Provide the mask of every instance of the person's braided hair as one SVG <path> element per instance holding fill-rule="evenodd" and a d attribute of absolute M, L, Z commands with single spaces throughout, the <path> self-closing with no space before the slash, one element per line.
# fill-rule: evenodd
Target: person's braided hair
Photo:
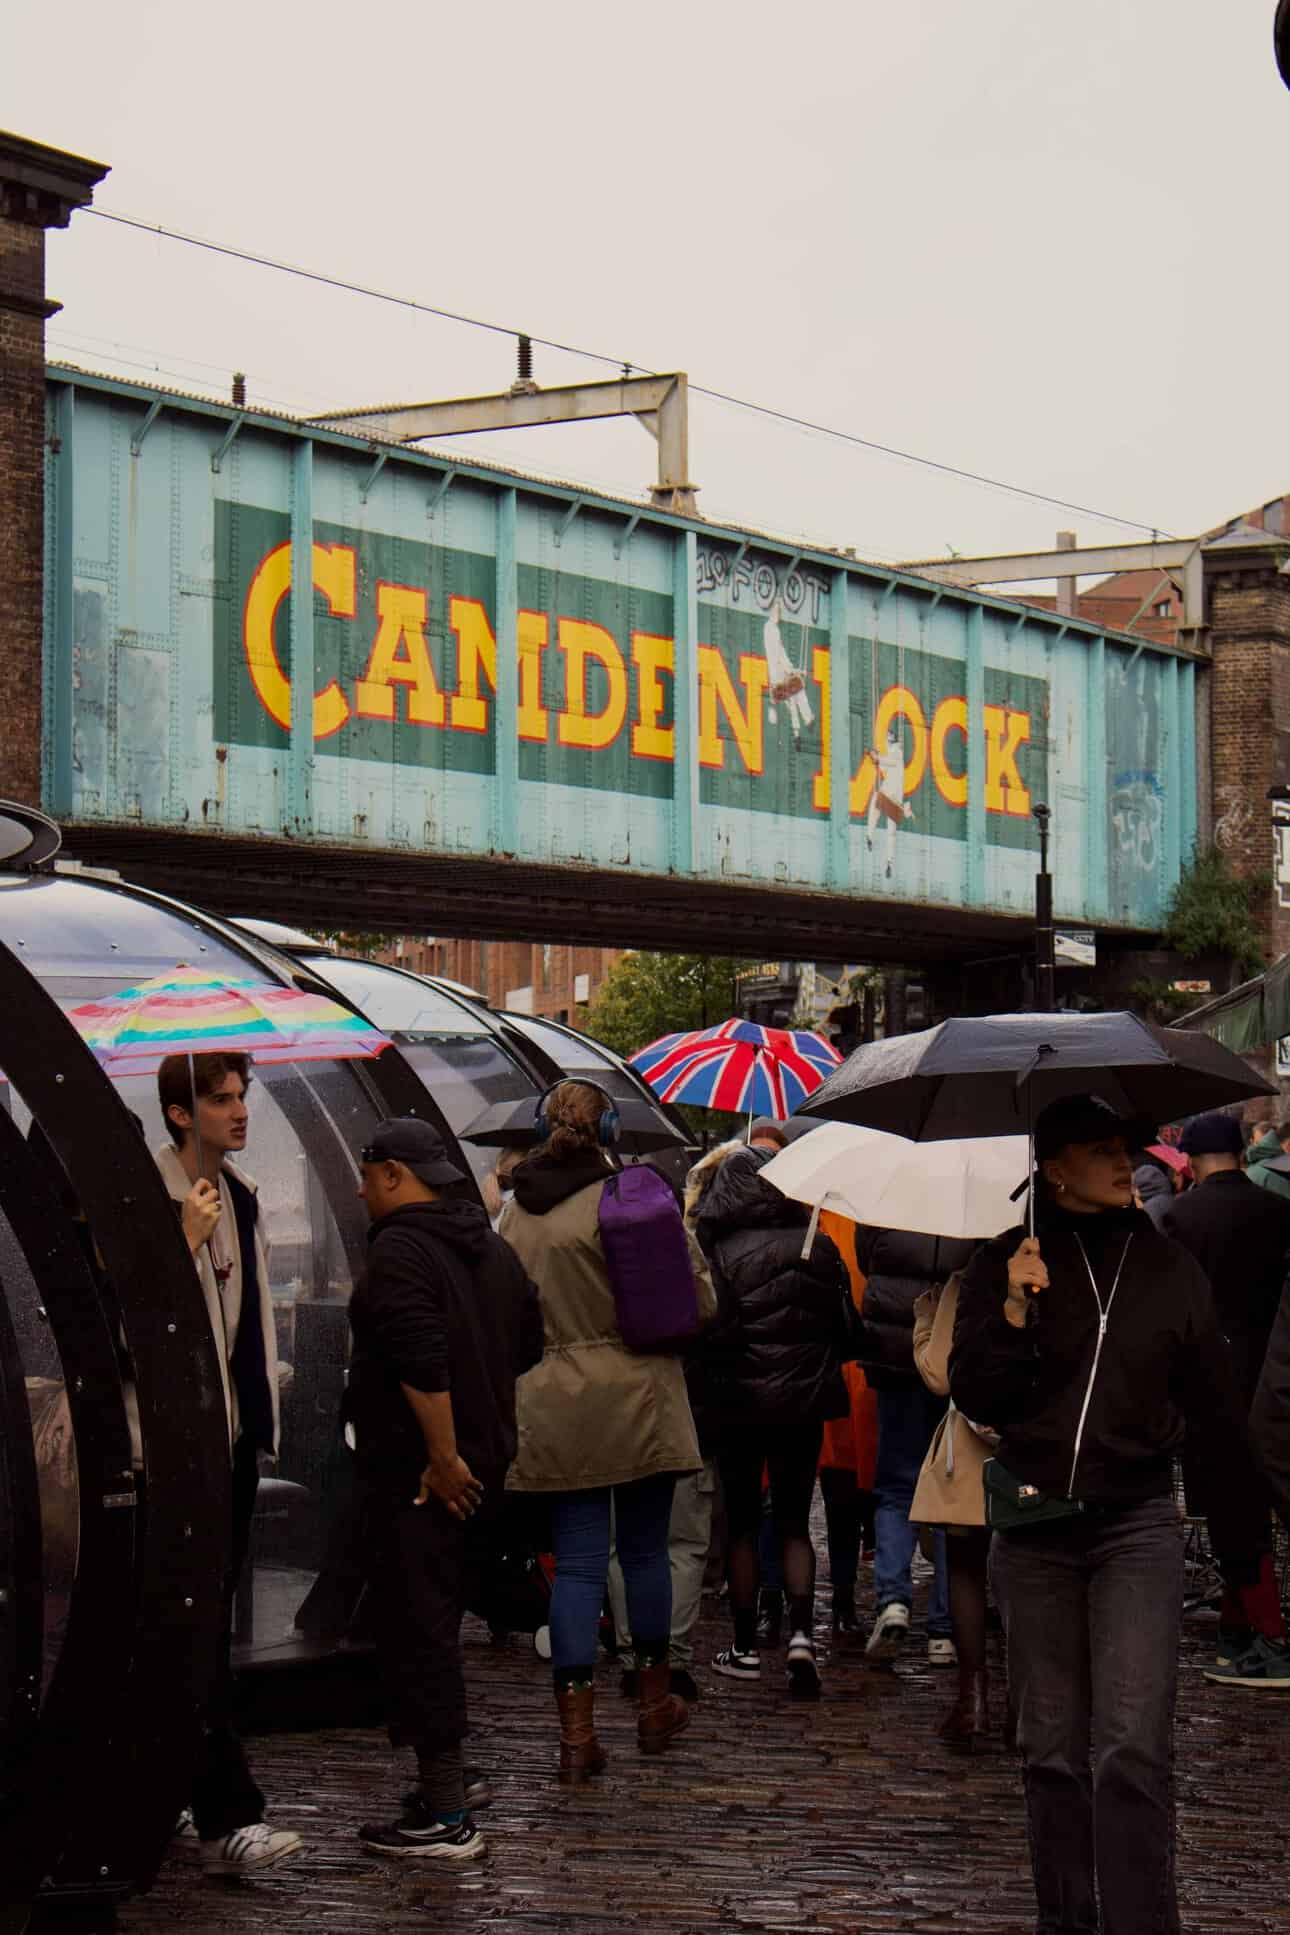
<path fill-rule="evenodd" d="M 604 1097 L 598 1089 L 574 1078 L 559 1084 L 546 1098 L 545 1111 L 550 1132 L 542 1149 L 556 1160 L 563 1160 L 591 1148 L 599 1148 L 599 1120 L 607 1105 Z"/>

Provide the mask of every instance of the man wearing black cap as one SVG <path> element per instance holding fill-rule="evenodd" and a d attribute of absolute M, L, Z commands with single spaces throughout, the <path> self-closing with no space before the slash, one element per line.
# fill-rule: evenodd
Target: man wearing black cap
<path fill-rule="evenodd" d="M 1229 1345 L 1238 1392 L 1247 1417 L 1251 1410 L 1290 1263 L 1290 1203 L 1253 1184 L 1240 1168 L 1243 1134 L 1236 1118 L 1217 1112 L 1194 1117 L 1185 1127 L 1178 1147 L 1190 1160 L 1197 1186 L 1170 1203 L 1161 1220 L 1162 1232 L 1188 1249 L 1209 1278 L 1220 1326 Z M 1226 1592 L 1220 1618 L 1219 1660 L 1206 1677 L 1247 1686 L 1269 1685 L 1284 1688 L 1290 1681 L 1290 1661 L 1285 1652 L 1285 1629 L 1269 1539 L 1258 1586 Z M 1206 1476 L 1184 1452 L 1184 1472 L 1190 1508 L 1203 1509 Z"/>
<path fill-rule="evenodd" d="M 396 1822 L 363 1826 L 361 1842 L 375 1853 L 463 1860 L 483 1853 L 484 1842 L 468 1813 L 461 1743 L 468 1729 L 459 1637 L 468 1562 L 503 1496 L 505 1474 L 516 1450 L 515 1382 L 543 1353 L 543 1328 L 537 1294 L 511 1248 L 495 1234 L 478 1202 L 440 1193 L 467 1180 L 428 1123 L 406 1116 L 383 1121 L 361 1152 L 361 1193 L 370 1217 L 368 1272 L 350 1300 L 353 1352 L 345 1406 L 368 1515 L 369 1584 L 392 1743 L 416 1750 L 420 1783 Z M 471 1778 L 473 1805 L 488 1799 L 485 1783 Z"/>

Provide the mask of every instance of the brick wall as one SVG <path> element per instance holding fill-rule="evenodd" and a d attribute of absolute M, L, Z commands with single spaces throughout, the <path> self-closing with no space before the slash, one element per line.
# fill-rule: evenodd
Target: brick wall
<path fill-rule="evenodd" d="M 1215 842 L 1238 874 L 1249 876 L 1269 871 L 1272 863 L 1271 809 L 1267 797 L 1269 786 L 1290 781 L 1290 583 L 1266 555 L 1253 554 L 1247 558 L 1230 560 L 1206 573 L 1213 661 L 1210 681 L 1214 831 Z M 1262 894 L 1254 905 L 1274 956 L 1290 950 L 1290 909 L 1280 909 L 1271 894 Z"/>
<path fill-rule="evenodd" d="M 507 1007 L 511 994 L 523 989 L 531 990 L 531 1013 L 577 1025 L 577 979 L 588 976 L 590 998 L 594 998 L 612 964 L 620 958 L 621 950 L 512 942 L 451 939 L 424 941 L 409 938 L 391 943 L 378 957 L 411 970 L 459 981 L 482 992 L 494 1008 Z"/>
<path fill-rule="evenodd" d="M 38 806 L 41 801 L 41 699 L 43 608 L 45 387 L 44 366 L 44 229 L 0 215 L 0 795 Z"/>

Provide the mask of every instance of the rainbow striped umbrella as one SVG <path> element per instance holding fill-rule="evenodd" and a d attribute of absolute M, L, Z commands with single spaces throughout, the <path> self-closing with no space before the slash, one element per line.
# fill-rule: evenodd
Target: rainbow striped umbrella
<path fill-rule="evenodd" d="M 71 1008 L 69 1016 L 108 1073 L 120 1076 L 155 1074 L 164 1058 L 174 1054 L 247 1053 L 260 1062 L 371 1058 L 390 1046 L 389 1038 L 357 1015 L 323 995 L 248 978 L 232 978 L 182 965 L 106 999 Z"/>
<path fill-rule="evenodd" d="M 631 1063 L 663 1101 L 786 1119 L 819 1086 L 842 1059 L 830 1043 L 812 1032 L 770 1028 L 734 1018 L 709 1029 L 665 1036 L 632 1056 Z"/>

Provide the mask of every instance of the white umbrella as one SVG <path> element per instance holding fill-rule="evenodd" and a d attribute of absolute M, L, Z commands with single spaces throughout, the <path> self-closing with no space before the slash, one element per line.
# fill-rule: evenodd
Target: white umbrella
<path fill-rule="evenodd" d="M 763 1167 L 761 1174 L 788 1197 L 814 1207 L 811 1236 L 820 1210 L 830 1209 L 861 1224 L 946 1237 L 989 1238 L 1022 1221 L 1018 1189 L 1028 1175 L 1028 1141 L 1025 1135 L 914 1142 L 896 1134 L 831 1120 L 796 1140 Z"/>

